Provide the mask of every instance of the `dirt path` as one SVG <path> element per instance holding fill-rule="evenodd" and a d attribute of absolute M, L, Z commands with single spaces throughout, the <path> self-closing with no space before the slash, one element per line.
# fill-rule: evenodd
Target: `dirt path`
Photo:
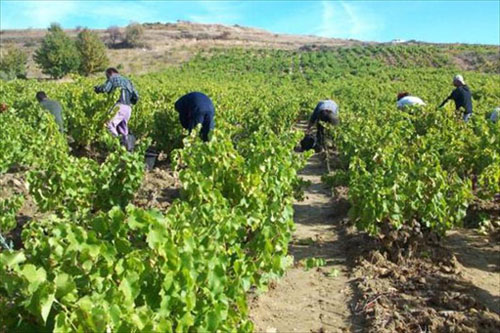
<path fill-rule="evenodd" d="M 457 229 L 448 233 L 446 241 L 446 245 L 456 256 L 460 266 L 459 270 L 462 274 L 463 278 L 471 283 L 473 287 L 471 291 L 479 302 L 493 312 L 500 314 L 500 244 L 496 241 L 479 234 L 474 230 L 468 229 Z"/>
<path fill-rule="evenodd" d="M 338 332 L 351 330 L 358 331 L 351 323 L 351 312 L 349 308 L 352 296 L 352 291 L 349 285 L 348 269 L 345 263 L 346 258 L 343 243 L 335 230 L 335 226 L 346 221 L 346 206 L 333 200 L 329 188 L 321 183 L 321 176 L 326 170 L 317 153 L 309 161 L 305 169 L 301 173 L 302 178 L 311 182 L 310 186 L 305 190 L 305 200 L 294 204 L 296 229 L 294 236 L 289 248 L 290 253 L 295 259 L 295 266 L 289 270 L 285 276 L 277 282 L 276 286 L 266 293 L 261 295 L 252 303 L 250 317 L 255 325 L 255 330 L 259 332 Z M 324 258 L 327 264 L 323 267 L 306 271 L 299 263 L 302 258 Z"/>

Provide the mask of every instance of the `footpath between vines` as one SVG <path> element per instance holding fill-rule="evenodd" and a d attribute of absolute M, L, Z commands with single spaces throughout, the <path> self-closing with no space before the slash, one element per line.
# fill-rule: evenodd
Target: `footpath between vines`
<path fill-rule="evenodd" d="M 270 284 L 268 292 L 255 295 L 251 302 L 250 318 L 254 323 L 256 332 L 410 332 L 433 331 L 498 331 L 500 327 L 500 301 L 499 254 L 498 235 L 482 235 L 471 229 L 457 228 L 447 233 L 447 237 L 438 242 L 428 242 L 420 252 L 397 263 L 390 260 L 390 255 L 381 250 L 380 241 L 356 230 L 347 215 L 350 206 L 347 197 L 348 187 L 335 187 L 333 197 L 330 187 L 321 182 L 321 176 L 326 173 L 326 162 L 320 153 L 309 158 L 306 166 L 300 173 L 300 177 L 310 183 L 305 190 L 305 200 L 295 202 L 294 207 L 295 232 L 289 246 L 289 254 L 294 257 L 294 264 L 280 280 Z M 325 265 L 307 270 L 305 260 L 324 260 Z M 494 200 L 491 204 L 498 208 L 498 201 Z M 334 158 L 329 161 L 336 167 Z"/>
<path fill-rule="evenodd" d="M 360 321 L 351 317 L 350 304 L 353 304 L 353 294 L 349 280 L 345 244 L 342 233 L 337 230 L 344 227 L 347 220 L 348 203 L 344 197 L 332 198 L 330 189 L 321 181 L 321 177 L 326 171 L 326 166 L 320 155 L 316 154 L 310 158 L 306 166 L 300 173 L 300 178 L 311 183 L 305 190 L 305 200 L 294 203 L 294 217 L 296 229 L 289 247 L 290 255 L 294 255 L 294 265 L 283 278 L 269 286 L 269 292 L 255 296 L 251 303 L 250 318 L 255 323 L 255 330 L 261 332 L 294 332 L 357 331 L 362 327 Z M 323 259 L 327 265 L 307 270 L 303 263 L 308 258 Z"/>

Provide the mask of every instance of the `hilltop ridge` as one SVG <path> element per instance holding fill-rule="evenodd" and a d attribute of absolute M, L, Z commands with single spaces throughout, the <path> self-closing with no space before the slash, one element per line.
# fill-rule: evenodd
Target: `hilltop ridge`
<path fill-rule="evenodd" d="M 294 35 L 273 33 L 262 29 L 232 25 L 194 23 L 185 21 L 178 21 L 174 23 L 144 23 L 144 48 L 108 48 L 108 55 L 113 65 L 124 69 L 125 71 L 138 74 L 160 70 L 168 66 L 181 64 L 202 50 L 233 48 L 275 49 L 309 51 L 329 49 L 343 47 L 385 45 L 432 45 L 449 49 L 463 46 L 465 44 L 433 44 L 414 41 L 403 41 L 397 40 L 387 43 L 367 42 L 350 39 L 329 38 L 309 35 Z M 25 29 L 21 30 L 0 30 L 1 41 L 0 46 L 13 45 L 22 49 L 29 54 L 28 71 L 28 77 L 35 78 L 44 77 L 33 61 L 32 56 L 40 44 L 47 31 L 46 29 Z M 479 46 L 487 49 L 486 54 L 480 55 L 474 49 L 471 53 L 470 45 L 466 45 L 464 50 L 452 53 L 455 62 L 459 68 L 468 69 L 476 69 L 478 63 L 499 61 L 498 47 L 492 46 Z M 103 41 L 110 42 L 106 29 L 91 29 L 99 34 Z M 75 37 L 82 28 L 65 30 L 70 36 Z M 125 28 L 120 26 L 119 31 L 124 32 Z"/>

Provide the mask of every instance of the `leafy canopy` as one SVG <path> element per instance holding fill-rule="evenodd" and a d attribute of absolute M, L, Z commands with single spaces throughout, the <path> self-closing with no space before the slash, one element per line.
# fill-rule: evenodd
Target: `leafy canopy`
<path fill-rule="evenodd" d="M 18 48 L 14 47 L 9 47 L 5 50 L 0 50 L 1 54 L 0 61 L 0 77 L 5 80 L 9 80 L 17 78 L 26 78 L 26 64 L 28 58 L 26 54 Z"/>
<path fill-rule="evenodd" d="M 34 59 L 41 69 L 44 74 L 47 74 L 54 78 L 60 78 L 69 73 L 77 71 L 80 65 L 80 57 L 74 41 L 65 33 L 59 24 L 53 23 L 48 29 L 48 33 L 43 39 L 41 47 L 35 51 Z"/>
<path fill-rule="evenodd" d="M 106 52 L 106 47 L 97 34 L 87 29 L 84 29 L 77 35 L 76 46 L 80 54 L 80 65 L 79 72 L 83 75 L 87 76 L 90 74 L 104 70 L 109 62 Z"/>

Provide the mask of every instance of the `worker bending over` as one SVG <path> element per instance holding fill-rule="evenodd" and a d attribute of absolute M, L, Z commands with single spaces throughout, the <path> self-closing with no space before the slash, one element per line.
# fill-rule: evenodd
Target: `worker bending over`
<path fill-rule="evenodd" d="M 60 133 L 64 132 L 63 116 L 63 112 L 61 104 L 57 101 L 48 98 L 45 92 L 44 91 L 40 91 L 36 93 L 36 98 L 41 106 L 45 109 L 50 113 L 52 114 L 58 126 Z"/>
<path fill-rule="evenodd" d="M 198 124 L 202 125 L 200 133 L 203 141 L 208 141 L 209 132 L 215 127 L 214 120 L 215 108 L 209 97 L 200 92 L 191 92 L 178 99 L 175 103 L 175 109 L 179 114 L 179 119 L 183 128 L 187 129 L 190 133 Z"/>
<path fill-rule="evenodd" d="M 426 104 L 418 97 L 410 95 L 410 93 L 406 92 L 400 92 L 397 96 L 397 105 L 398 109 L 402 110 L 407 107 L 416 106 L 425 106 Z"/>
<path fill-rule="evenodd" d="M 317 129 L 316 136 L 316 146 L 320 152 L 324 147 L 324 124 L 329 123 L 335 125 L 337 125 L 339 121 L 338 110 L 338 105 L 332 100 L 323 100 L 318 103 L 311 116 L 308 125 L 307 129 L 307 133 L 309 133 L 315 124 Z"/>

